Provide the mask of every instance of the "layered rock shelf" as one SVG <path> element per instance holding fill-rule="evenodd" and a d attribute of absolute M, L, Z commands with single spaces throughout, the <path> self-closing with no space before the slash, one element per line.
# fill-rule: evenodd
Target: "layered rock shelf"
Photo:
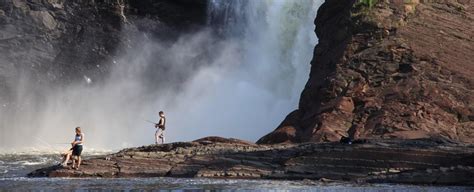
<path fill-rule="evenodd" d="M 29 174 L 30 177 L 103 177 L 107 178 L 128 177 L 188 177 L 221 178 L 270 179 L 288 179 L 295 180 L 304 179 L 321 180 L 325 181 L 334 180 L 360 182 L 386 182 L 420 184 L 461 185 L 474 185 L 474 146 L 454 144 L 440 140 L 406 140 L 362 141 L 352 145 L 336 143 L 312 143 L 269 145 L 259 145 L 235 139 L 227 139 L 216 137 L 208 137 L 191 142 L 180 142 L 161 145 L 153 145 L 126 149 L 110 155 L 86 159 L 80 169 L 76 170 L 54 166 L 37 170 Z"/>

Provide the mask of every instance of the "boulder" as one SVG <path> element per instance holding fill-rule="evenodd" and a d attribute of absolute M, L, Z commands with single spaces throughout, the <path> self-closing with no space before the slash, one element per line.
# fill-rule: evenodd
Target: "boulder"
<path fill-rule="evenodd" d="M 31 10 L 30 15 L 35 22 L 39 25 L 44 27 L 49 30 L 53 30 L 56 28 L 57 24 L 57 23 L 51 14 L 47 11 L 32 11 Z"/>

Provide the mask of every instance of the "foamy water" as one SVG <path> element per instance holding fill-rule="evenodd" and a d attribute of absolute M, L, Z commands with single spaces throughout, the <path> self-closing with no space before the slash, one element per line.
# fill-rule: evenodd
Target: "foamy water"
<path fill-rule="evenodd" d="M 57 154 L 37 154 L 33 155 L 17 154 L 0 154 L 0 191 L 83 191 L 120 190 L 124 191 L 147 190 L 171 190 L 184 191 L 205 190 L 228 191 L 240 190 L 247 191 L 418 191 L 473 191 L 474 187 L 417 186 L 384 184 L 366 185 L 338 182 L 326 183 L 314 181 L 258 180 L 211 179 L 166 178 L 117 178 L 113 179 L 97 178 L 29 178 L 25 175 L 37 169 L 58 164 L 61 157 Z"/>
<path fill-rule="evenodd" d="M 29 173 L 34 170 L 45 167 L 54 165 L 59 164 L 62 158 L 59 152 L 53 151 L 45 151 L 41 152 L 36 150 L 34 151 L 24 151 L 16 153 L 0 153 L 0 178 L 16 178 L 25 177 Z M 111 152 L 101 151 L 89 151 L 84 153 L 84 157 L 91 157 L 108 154 Z"/>
<path fill-rule="evenodd" d="M 472 187 L 443 187 L 421 186 L 399 185 L 375 184 L 377 185 L 358 185 L 347 183 L 326 183 L 307 181 L 285 181 L 263 180 L 243 180 L 221 179 L 196 179 L 174 178 L 135 178 L 113 179 L 75 179 L 55 178 L 51 179 L 45 178 L 28 178 L 23 177 L 19 178 L 0 178 L 0 190 L 39 191 L 103 191 L 118 190 L 125 191 L 160 190 L 183 191 L 325 191 L 329 192 L 362 191 L 402 191 L 407 192 L 432 191 L 436 192 L 453 191 L 469 191 L 474 190 Z"/>

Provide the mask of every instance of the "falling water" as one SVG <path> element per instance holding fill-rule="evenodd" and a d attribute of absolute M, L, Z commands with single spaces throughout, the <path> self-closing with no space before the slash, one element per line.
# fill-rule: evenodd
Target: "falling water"
<path fill-rule="evenodd" d="M 214 26 L 215 30 L 227 41 L 237 41 L 237 47 L 235 53 L 239 53 L 238 69 L 233 71 L 229 78 L 233 78 L 232 83 L 239 101 L 229 114 L 233 114 L 225 122 L 235 124 L 234 128 L 243 132 L 235 131 L 234 136 L 254 140 L 270 131 L 277 126 L 287 113 L 297 108 L 300 93 L 308 77 L 309 69 L 309 63 L 312 57 L 312 52 L 317 40 L 313 32 L 314 28 L 313 22 L 316 11 L 323 1 L 307 0 L 297 0 L 293 1 L 283 0 L 264 0 L 260 1 L 238 0 L 233 1 L 217 0 L 211 0 L 209 10 L 209 24 Z"/>
<path fill-rule="evenodd" d="M 242 55 L 241 63 L 248 78 L 244 78 L 244 80 L 252 80 L 252 83 L 262 88 L 270 91 L 282 98 L 286 97 L 296 102 L 309 73 L 309 62 L 312 56 L 312 51 L 317 39 L 313 33 L 314 27 L 313 23 L 315 12 L 321 2 L 310 0 L 298 0 L 294 1 L 280 0 L 250 1 L 246 0 L 226 1 L 212 0 L 209 9 L 209 23 L 217 26 L 219 32 L 224 34 L 227 39 L 233 39 L 239 41 L 240 51 Z"/>
<path fill-rule="evenodd" d="M 197 74 L 190 87 L 209 87 L 208 91 L 197 97 L 198 102 L 192 104 L 188 112 L 190 121 L 180 122 L 180 127 L 188 129 L 186 138 L 192 138 L 210 135 L 230 136 L 254 141 L 263 135 L 274 129 L 289 112 L 297 108 L 300 93 L 307 79 L 313 50 L 317 40 L 314 34 L 314 17 L 321 1 L 299 0 L 294 1 L 276 0 L 255 1 L 245 0 L 227 1 L 211 0 L 209 6 L 209 24 L 217 35 L 224 46 L 213 50 L 217 51 L 222 50 L 219 55 L 211 59 L 211 65 L 203 70 L 204 74 Z M 184 114 L 182 110 L 178 109 L 176 114 Z M 192 100 L 197 98 L 188 98 Z"/>
<path fill-rule="evenodd" d="M 156 121 L 158 111 L 164 110 L 167 116 L 167 141 L 185 141 L 211 135 L 239 138 L 254 141 L 275 128 L 288 113 L 297 108 L 300 93 L 308 77 L 310 60 L 317 40 L 314 34 L 314 18 L 317 9 L 323 0 L 210 0 L 209 5 L 208 27 L 198 32 L 183 35 L 175 42 L 171 44 L 133 29 L 134 20 L 129 20 L 130 25 L 124 28 L 123 35 L 129 44 L 122 45 L 125 54 L 116 56 L 108 65 L 113 66 L 111 73 L 100 81 L 91 78 L 85 73 L 83 81 L 67 86 L 59 91 L 45 87 L 35 88 L 45 96 L 39 99 L 31 94 L 30 90 L 35 86 L 29 82 L 27 77 L 16 86 L 16 103 L 24 103 L 13 110 L 1 110 L 1 132 L 0 151 L 11 149 L 19 150 L 24 147 L 42 147 L 50 149 L 61 143 L 70 142 L 75 126 L 82 126 L 85 133 L 86 149 L 97 148 L 113 149 L 153 143 L 154 127 L 144 120 Z M 64 148 L 64 144 L 57 147 Z"/>

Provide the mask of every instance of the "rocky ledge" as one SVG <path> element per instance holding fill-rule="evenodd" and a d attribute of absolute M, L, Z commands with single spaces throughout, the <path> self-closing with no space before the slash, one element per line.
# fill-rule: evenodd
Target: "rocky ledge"
<path fill-rule="evenodd" d="M 207 137 L 191 142 L 181 142 L 159 145 L 153 145 L 126 149 L 107 156 L 95 157 L 84 160 L 81 170 L 75 170 L 54 166 L 36 170 L 28 175 L 31 177 L 185 177 L 226 178 L 265 179 L 310 179 L 328 181 L 334 180 L 358 182 L 385 182 L 419 184 L 452 185 L 474 185 L 474 146 L 457 144 L 442 140 L 425 139 L 411 140 L 356 141 L 353 145 L 334 143 L 315 143 L 264 145 L 259 145 L 235 139 L 228 139 L 217 137 Z"/>

